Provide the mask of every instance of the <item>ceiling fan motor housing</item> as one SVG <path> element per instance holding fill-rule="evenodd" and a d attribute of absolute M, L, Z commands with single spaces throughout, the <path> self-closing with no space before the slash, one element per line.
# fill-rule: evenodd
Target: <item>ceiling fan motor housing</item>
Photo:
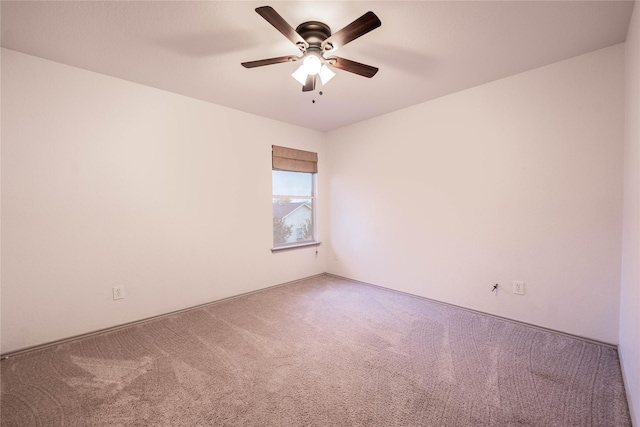
<path fill-rule="evenodd" d="M 321 22 L 315 21 L 310 21 L 301 24 L 296 28 L 296 32 L 309 44 L 309 48 L 315 48 L 320 50 L 322 42 L 331 36 L 331 31 L 329 26 Z"/>

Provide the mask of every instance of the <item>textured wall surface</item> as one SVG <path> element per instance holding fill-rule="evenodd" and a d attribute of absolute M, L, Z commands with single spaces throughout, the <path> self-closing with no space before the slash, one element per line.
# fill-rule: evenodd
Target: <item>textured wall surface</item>
<path fill-rule="evenodd" d="M 2 352 L 92 331 L 325 272 L 323 253 L 316 255 L 314 247 L 272 255 L 271 145 L 277 144 L 318 152 L 320 172 L 323 166 L 323 134 L 118 79 L 3 49 L 2 54 Z M 112 286 L 124 285 L 126 299 L 112 301 Z M 323 192 L 323 177 L 320 173 L 319 191 Z"/>
<path fill-rule="evenodd" d="M 618 343 L 621 246 L 623 126 L 624 114 L 624 45 L 616 45 L 402 110 L 328 133 L 327 155 L 330 169 L 329 206 L 331 253 L 327 255 L 328 272 L 555 329 L 612 343 Z M 512 281 L 525 281 L 524 297 L 512 294 Z M 494 283 L 500 284 L 498 294 L 490 292 Z"/>
<path fill-rule="evenodd" d="M 636 2 L 625 47 L 626 59 L 626 99 L 624 165 L 624 202 L 622 272 L 620 313 L 620 351 L 631 412 L 635 425 L 640 425 L 640 3 Z"/>

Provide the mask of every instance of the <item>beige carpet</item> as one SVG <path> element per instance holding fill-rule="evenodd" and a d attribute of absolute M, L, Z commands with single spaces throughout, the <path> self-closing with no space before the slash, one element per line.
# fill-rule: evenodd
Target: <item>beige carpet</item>
<path fill-rule="evenodd" d="M 228 300 L 150 322 L 16 356 L 1 362 L 1 426 L 614 426 L 630 426 L 617 353 L 614 349 L 386 290 L 326 276 L 319 277 Z"/>

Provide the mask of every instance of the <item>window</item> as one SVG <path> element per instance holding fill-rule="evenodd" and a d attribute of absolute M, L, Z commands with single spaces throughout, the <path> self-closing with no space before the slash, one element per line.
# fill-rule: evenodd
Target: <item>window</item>
<path fill-rule="evenodd" d="M 272 170 L 273 198 L 273 239 L 274 247 L 300 242 L 314 242 L 314 174 L 310 173 Z"/>
<path fill-rule="evenodd" d="M 317 166 L 317 154 L 309 152 L 274 146 L 272 179 L 273 244 L 274 250 L 291 247 L 316 243 L 315 232 L 315 185 Z M 283 153 L 286 157 L 276 156 Z"/>

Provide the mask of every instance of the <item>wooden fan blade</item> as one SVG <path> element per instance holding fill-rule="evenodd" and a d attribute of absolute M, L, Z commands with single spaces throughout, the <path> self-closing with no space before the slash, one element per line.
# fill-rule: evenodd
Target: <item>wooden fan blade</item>
<path fill-rule="evenodd" d="M 336 68 L 363 76 L 369 78 L 373 77 L 377 73 L 379 69 L 368 65 L 353 61 L 344 58 L 336 57 L 332 57 L 327 59 L 330 65 Z"/>
<path fill-rule="evenodd" d="M 253 68 L 263 66 L 280 63 L 287 62 L 295 61 L 300 58 L 294 56 L 284 56 L 280 57 L 259 60 L 246 62 L 240 64 L 246 68 Z"/>
<path fill-rule="evenodd" d="M 288 39 L 303 51 L 305 51 L 309 44 L 296 32 L 294 28 L 289 25 L 271 6 L 263 6 L 255 9 L 258 14 L 259 14 L 275 28 L 280 32 Z"/>
<path fill-rule="evenodd" d="M 317 75 L 307 75 L 306 83 L 305 84 L 302 89 L 303 92 L 312 91 L 315 89 Z"/>
<path fill-rule="evenodd" d="M 367 33 L 381 26 L 381 22 L 374 12 L 369 11 L 345 27 L 322 42 L 321 47 L 326 52 L 332 52 Z"/>

